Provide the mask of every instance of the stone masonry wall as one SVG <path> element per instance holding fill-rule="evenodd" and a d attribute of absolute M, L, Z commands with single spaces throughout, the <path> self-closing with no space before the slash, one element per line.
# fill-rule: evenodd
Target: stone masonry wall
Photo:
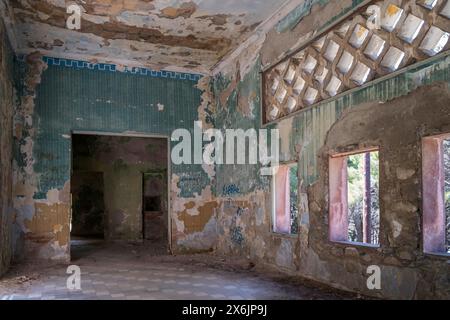
<path fill-rule="evenodd" d="M 216 248 L 218 253 L 244 256 L 257 263 L 269 265 L 287 273 L 315 280 L 339 288 L 384 298 L 450 298 L 450 268 L 448 256 L 427 255 L 423 253 L 421 226 L 421 136 L 450 132 L 449 106 L 450 60 L 448 53 L 411 66 L 394 76 L 382 78 L 345 94 L 303 110 L 266 127 L 279 129 L 281 140 L 280 161 L 297 163 L 299 171 L 299 232 L 297 236 L 281 235 L 272 232 L 272 210 L 270 180 L 260 176 L 258 166 L 216 166 L 219 241 Z M 220 129 L 235 128 L 261 128 L 261 68 L 275 62 L 286 52 L 291 52 L 358 4 L 353 1 L 318 1 L 312 6 L 295 12 L 277 25 L 273 30 L 248 46 L 216 75 L 214 86 L 216 106 L 216 127 Z M 380 190 L 381 224 L 381 248 L 369 248 L 353 245 L 343 245 L 330 242 L 328 236 L 328 155 L 331 150 L 341 150 L 374 145 L 380 145 L 381 169 Z M 382 271 L 382 290 L 367 290 L 367 265 L 379 265 Z"/>

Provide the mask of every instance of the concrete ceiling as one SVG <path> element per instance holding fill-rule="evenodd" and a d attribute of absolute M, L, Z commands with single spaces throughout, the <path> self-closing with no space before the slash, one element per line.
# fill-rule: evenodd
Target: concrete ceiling
<path fill-rule="evenodd" d="M 54 56 L 93 61 L 141 65 L 156 69 L 165 69 L 206 73 L 225 56 L 245 41 L 260 23 L 270 17 L 286 0 L 126 0 L 79 0 L 75 1 L 57 0 L 9 0 L 10 12 L 16 40 L 17 51 L 24 53 L 39 50 L 45 54 Z M 66 29 L 67 14 L 66 9 L 68 5 L 75 3 L 81 5 L 84 10 L 80 31 Z"/>

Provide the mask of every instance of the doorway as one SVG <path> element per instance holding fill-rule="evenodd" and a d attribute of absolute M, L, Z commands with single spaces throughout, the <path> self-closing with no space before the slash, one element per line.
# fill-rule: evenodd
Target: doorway
<path fill-rule="evenodd" d="M 167 194 L 168 190 L 166 180 L 167 174 L 166 170 L 159 171 L 147 172 L 143 174 L 143 223 L 143 239 L 152 243 L 163 243 L 167 237 L 167 223 L 168 219 L 167 215 L 168 211 L 167 202 Z"/>
<path fill-rule="evenodd" d="M 103 172 L 88 172 L 80 171 L 73 175 L 71 181 L 72 199 L 73 203 L 72 210 L 72 214 L 71 233 L 72 237 L 87 238 L 104 239 L 104 218 L 105 210 Z"/>
<path fill-rule="evenodd" d="M 79 245 L 90 244 L 108 245 L 121 242 L 134 243 L 161 252 L 167 253 L 170 246 L 169 202 L 168 191 L 168 157 L 169 143 L 167 138 L 136 136 L 105 135 L 77 133 L 72 135 L 72 166 L 71 183 L 72 205 L 71 228 L 71 251 L 73 256 L 82 250 Z"/>

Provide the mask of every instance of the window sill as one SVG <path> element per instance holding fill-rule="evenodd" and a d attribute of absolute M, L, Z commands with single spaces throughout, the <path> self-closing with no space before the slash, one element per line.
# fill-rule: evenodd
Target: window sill
<path fill-rule="evenodd" d="M 372 244 L 357 242 L 343 241 L 331 241 L 331 243 L 340 245 L 345 246 L 351 246 L 361 248 L 375 249 L 379 249 L 380 247 L 380 245 L 376 245 Z"/>
<path fill-rule="evenodd" d="M 274 237 L 284 238 L 293 239 L 297 239 L 299 235 L 297 234 L 289 234 L 281 233 L 271 232 L 271 235 Z"/>
<path fill-rule="evenodd" d="M 444 260 L 448 260 L 449 264 L 450 262 L 450 253 L 446 253 L 432 252 L 425 252 L 425 257 L 436 258 Z"/>

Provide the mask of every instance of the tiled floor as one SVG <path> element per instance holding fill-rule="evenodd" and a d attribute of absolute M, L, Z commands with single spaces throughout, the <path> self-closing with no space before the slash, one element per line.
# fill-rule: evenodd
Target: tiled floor
<path fill-rule="evenodd" d="M 65 273 L 68 266 L 28 266 L 25 271 L 15 268 L 0 281 L 0 300 L 29 299 L 49 300 L 56 299 L 153 299 L 201 300 L 282 299 L 338 299 L 344 297 L 336 292 L 322 290 L 297 284 L 295 285 L 281 279 L 274 279 L 243 268 L 233 267 L 218 259 L 216 264 L 212 256 L 166 256 L 154 251 L 150 253 L 141 246 L 118 245 L 107 246 L 100 242 L 88 243 L 81 242 L 72 247 L 73 264 L 81 268 L 81 290 L 68 290 L 66 283 L 69 275 Z"/>

